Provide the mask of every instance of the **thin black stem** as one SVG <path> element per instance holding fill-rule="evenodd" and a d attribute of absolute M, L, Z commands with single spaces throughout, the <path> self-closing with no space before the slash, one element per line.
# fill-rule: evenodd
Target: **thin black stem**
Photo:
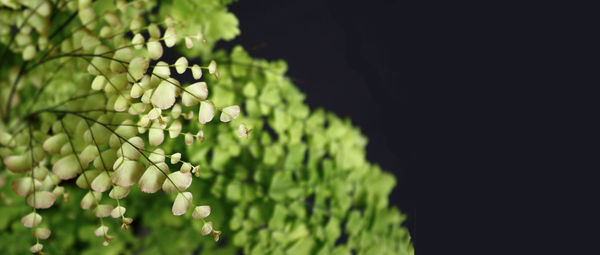
<path fill-rule="evenodd" d="M 69 18 L 54 31 L 48 38 L 49 41 L 55 36 L 64 28 L 77 16 L 78 12 L 79 11 L 75 11 Z"/>
<path fill-rule="evenodd" d="M 184 195 L 183 194 L 183 193 L 170 177 L 154 162 L 145 154 L 143 150 L 142 150 L 132 143 L 130 142 L 115 131 L 103 123 L 96 120 L 80 114 L 78 113 L 65 112 L 63 113 L 68 113 L 79 117 L 83 119 L 92 121 L 93 122 L 97 123 L 107 129 L 116 136 L 130 145 L 134 148 L 150 163 L 154 166 L 164 175 L 165 175 L 167 180 L 174 186 L 178 193 L 182 195 L 190 204 L 191 205 L 193 205 L 193 202 Z M 56 111 L 59 112 L 61 111 Z"/>
<path fill-rule="evenodd" d="M 5 120 L 9 120 L 10 114 L 10 106 L 11 106 L 14 94 L 16 92 L 16 88 L 22 76 L 27 62 L 23 62 L 20 69 L 18 74 L 12 86 L 9 94 L 5 112 L 6 113 L 5 118 Z"/>
<path fill-rule="evenodd" d="M 32 15 L 36 13 L 37 9 L 44 3 L 44 1 L 40 1 L 40 2 L 28 15 L 23 21 L 23 22 L 18 28 L 19 31 L 27 24 L 29 19 Z M 9 42 L 4 50 L 0 59 L 1 60 L 5 60 L 5 56 L 14 40 L 16 36 L 11 36 Z M 2 64 L 2 62 L 0 61 L 0 67 Z"/>
<path fill-rule="evenodd" d="M 32 132 L 31 125 L 28 125 L 29 133 L 29 147 L 31 158 L 31 176 L 32 188 L 33 204 L 33 208 L 34 216 L 35 218 L 36 210 L 36 205 L 37 207 L 35 192 L 35 186 L 34 171 L 35 161 L 33 151 L 33 145 L 32 147 L 33 137 Z M 36 239 L 36 244 L 40 242 L 39 241 L 38 237 L 34 234 L 34 235 Z M 37 225 L 33 227 L 33 233 L 35 233 L 35 229 L 37 228 Z"/>

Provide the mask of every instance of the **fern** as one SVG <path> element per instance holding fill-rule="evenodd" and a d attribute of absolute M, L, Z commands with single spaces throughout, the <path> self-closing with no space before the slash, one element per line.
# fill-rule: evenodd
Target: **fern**
<path fill-rule="evenodd" d="M 249 254 L 413 254 L 408 232 L 401 224 L 405 217 L 388 204 L 388 196 L 395 183 L 393 176 L 365 160 L 366 138 L 350 123 L 320 109 L 311 111 L 304 101 L 305 96 L 285 77 L 286 65 L 283 61 L 270 62 L 252 58 L 239 46 L 228 52 L 214 49 L 215 41 L 232 39 L 239 33 L 236 17 L 227 11 L 227 1 L 152 1 L 63 1 L 32 0 L 23 2 L 3 1 L 0 10 L 1 77 L 0 86 L 0 155 L 3 159 L 0 175 L 0 249 L 9 254 L 20 254 L 27 245 L 32 253 L 67 254 L 119 254 L 135 252 L 143 254 L 190 254 L 196 252 L 235 254 L 239 251 Z M 165 50 L 171 47 L 184 54 L 171 64 L 162 60 Z M 150 195 L 162 189 L 166 195 Z M 191 73 L 192 81 L 182 79 Z M 200 235 L 213 235 L 210 240 Z"/>

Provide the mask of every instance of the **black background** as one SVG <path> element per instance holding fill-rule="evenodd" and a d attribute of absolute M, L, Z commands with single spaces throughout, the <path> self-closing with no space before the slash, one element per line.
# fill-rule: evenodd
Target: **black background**
<path fill-rule="evenodd" d="M 397 185 L 390 196 L 390 202 L 408 216 L 406 224 L 416 245 L 416 205 L 413 184 L 416 180 L 407 170 L 407 161 L 410 156 L 407 143 L 409 137 L 407 111 L 408 105 L 407 85 L 400 79 L 407 74 L 400 65 L 403 53 L 408 51 L 402 46 L 404 30 L 408 25 L 401 22 L 399 1 L 343 1 L 339 0 L 299 1 L 264 0 L 258 1 L 243 0 L 232 4 L 229 9 L 239 18 L 241 35 L 232 41 L 218 44 L 218 47 L 227 48 L 240 44 L 254 57 L 272 60 L 283 59 L 288 63 L 288 75 L 307 97 L 306 101 L 312 109 L 322 107 L 343 117 L 348 117 L 368 137 L 367 154 L 368 160 L 395 174 L 397 179 Z"/>

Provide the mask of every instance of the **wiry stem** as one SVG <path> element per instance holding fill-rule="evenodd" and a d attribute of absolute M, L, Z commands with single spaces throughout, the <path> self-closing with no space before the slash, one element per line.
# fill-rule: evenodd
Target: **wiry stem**
<path fill-rule="evenodd" d="M 104 169 L 107 175 L 110 176 L 110 174 L 107 167 L 105 162 L 102 156 L 102 151 L 101 153 L 100 148 L 93 134 L 93 132 L 89 123 L 88 120 L 84 120 L 87 125 L 92 139 L 97 150 L 98 150 L 100 159 Z M 120 207 L 120 200 L 117 198 L 116 197 L 117 206 Z M 121 216 L 122 222 L 124 222 L 124 217 L 122 213 Z M 111 185 L 113 188 L 114 190 L 115 186 L 111 180 Z"/>
<path fill-rule="evenodd" d="M 79 157 L 75 151 L 75 147 L 74 146 L 71 138 L 62 118 L 60 118 L 60 122 L 62 127 L 66 134 L 73 154 L 75 156 L 80 167 L 81 172 L 87 184 L 91 189 L 91 184 L 87 177 L 87 175 L 85 175 L 85 170 L 79 158 Z M 94 199 L 95 204 L 97 208 L 99 204 L 98 200 L 95 195 L 93 190 L 90 189 L 91 194 Z M 103 219 L 100 217 L 98 217 L 100 221 L 101 226 L 104 226 Z M 107 238 L 107 234 L 105 230 L 104 235 L 105 239 Z"/>
<path fill-rule="evenodd" d="M 29 133 L 29 147 L 31 158 L 31 176 L 32 188 L 33 204 L 33 208 L 34 218 L 37 212 L 36 207 L 37 206 L 35 192 L 35 185 L 34 172 L 35 162 L 34 158 L 32 142 L 33 142 L 33 137 L 32 132 L 31 125 L 28 125 Z M 37 230 L 37 225 L 33 226 L 33 230 L 34 236 L 36 240 L 36 244 L 40 243 L 39 242 L 39 239 L 35 233 L 36 228 Z"/>
<path fill-rule="evenodd" d="M 40 1 L 40 2 L 27 16 L 23 21 L 23 22 L 17 29 L 17 30 L 21 30 L 27 23 L 32 15 L 36 12 L 39 7 L 41 7 L 44 2 L 42 1 Z M 5 49 L 3 52 L 1 58 L 0 56 L 0 60 L 4 60 L 5 58 L 5 56 L 9 49 L 12 43 L 14 42 L 15 36 L 11 36 L 11 37 L 8 44 L 7 44 Z M 2 62 L 0 62 L 0 67 L 2 64 Z"/>
<path fill-rule="evenodd" d="M 13 83 L 8 97 L 7 104 L 5 110 L 6 116 L 5 114 L 5 119 L 8 120 L 9 120 L 10 116 L 10 107 L 12 103 L 13 98 L 16 91 L 16 88 L 24 72 L 25 67 L 27 62 L 23 62 L 23 64 L 22 64 L 18 74 Z"/>
<path fill-rule="evenodd" d="M 145 154 L 143 150 L 142 150 L 132 143 L 130 142 L 119 134 L 103 123 L 96 121 L 96 120 L 80 114 L 79 113 L 75 113 L 65 112 L 76 116 L 77 116 L 83 119 L 92 121 L 93 122 L 97 123 L 102 126 L 108 130 L 120 139 L 124 141 L 130 145 L 134 148 L 150 163 L 158 169 L 175 188 L 177 190 L 178 194 L 181 194 L 190 204 L 190 205 L 194 206 L 193 202 L 187 198 L 179 188 L 169 176 L 154 162 Z M 201 219 L 204 223 L 205 223 L 205 219 Z"/>

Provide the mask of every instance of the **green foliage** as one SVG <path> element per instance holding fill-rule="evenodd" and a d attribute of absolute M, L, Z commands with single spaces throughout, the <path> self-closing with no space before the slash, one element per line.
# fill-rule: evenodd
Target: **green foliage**
<path fill-rule="evenodd" d="M 182 45 L 177 48 L 184 54 L 189 57 L 196 57 L 202 55 L 208 55 L 211 53 L 215 43 L 220 40 L 230 40 L 240 34 L 238 26 L 238 21 L 234 14 L 228 12 L 226 5 L 234 0 L 204 0 L 200 1 L 180 0 L 167 0 L 161 2 L 161 6 L 159 12 L 159 17 L 171 16 L 177 20 L 185 20 L 187 25 L 180 30 L 186 34 L 195 34 L 201 31 L 205 42 L 201 45 L 195 45 L 189 49 Z"/>
<path fill-rule="evenodd" d="M 0 10 L 0 76 L 0 145 L 0 249 L 5 254 L 23 254 L 28 246 L 33 253 L 41 251 L 51 254 L 236 254 L 248 254 L 414 254 L 408 232 L 402 225 L 405 216 L 388 204 L 388 197 L 395 184 L 394 176 L 365 160 L 366 138 L 351 123 L 321 109 L 311 110 L 304 102 L 305 95 L 285 76 L 286 62 L 254 59 L 239 45 L 230 52 L 212 49 L 216 41 L 233 39 L 239 32 L 235 16 L 227 11 L 228 1 L 209 0 L 205 1 L 177 0 L 162 1 L 154 15 L 155 1 L 70 1 L 31 0 L 23 2 L 3 1 Z M 164 46 L 174 47 L 185 55 L 173 64 L 160 61 Z M 194 72 L 192 83 L 176 80 L 177 74 Z M 40 223 L 24 220 L 24 216 L 33 213 L 41 215 Z M 186 58 L 201 57 L 204 65 Z M 9 31 L 14 28 L 18 31 L 13 40 Z M 203 236 L 211 233 L 219 242 Z M 52 231 L 48 238 L 44 233 L 46 228 Z M 161 189 L 167 194 L 152 194 Z M 119 205 L 126 211 L 116 211 Z"/>

